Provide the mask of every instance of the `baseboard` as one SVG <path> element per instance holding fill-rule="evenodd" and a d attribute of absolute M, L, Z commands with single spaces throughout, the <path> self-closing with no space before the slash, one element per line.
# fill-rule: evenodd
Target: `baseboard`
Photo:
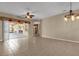
<path fill-rule="evenodd" d="M 41 37 L 44 38 L 49 39 L 60 40 L 69 42 L 78 43 L 79 43 L 79 41 L 67 40 L 67 39 L 55 38 L 56 37 L 52 38 L 46 37 Z"/>

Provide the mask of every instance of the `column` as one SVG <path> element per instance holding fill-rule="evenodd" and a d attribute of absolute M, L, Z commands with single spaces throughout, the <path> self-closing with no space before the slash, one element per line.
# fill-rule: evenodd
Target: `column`
<path fill-rule="evenodd" d="M 33 23 L 31 19 L 28 30 L 28 38 L 31 39 L 33 38 Z"/>

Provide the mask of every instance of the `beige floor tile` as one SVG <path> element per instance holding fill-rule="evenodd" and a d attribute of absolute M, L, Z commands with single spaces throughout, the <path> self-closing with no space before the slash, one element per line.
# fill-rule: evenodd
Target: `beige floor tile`
<path fill-rule="evenodd" d="M 0 42 L 0 55 L 2 56 L 6 56 L 4 55 L 9 56 L 70 56 L 74 55 L 75 57 L 75 55 L 79 56 L 79 44 L 77 43 L 68 42 L 52 39 L 48 39 L 37 37 L 35 37 L 31 39 L 23 38 L 19 39 L 21 38 L 11 39 L 4 42 Z"/>

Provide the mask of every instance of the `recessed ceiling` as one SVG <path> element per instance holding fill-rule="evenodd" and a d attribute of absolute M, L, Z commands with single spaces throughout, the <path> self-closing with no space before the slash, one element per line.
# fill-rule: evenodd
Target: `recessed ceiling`
<path fill-rule="evenodd" d="M 28 10 L 27 10 L 29 7 L 30 11 L 32 11 L 34 15 L 35 13 L 35 17 L 33 18 L 39 18 L 39 19 L 51 16 L 59 14 L 64 13 L 64 10 L 69 11 L 70 6 L 69 8 L 69 2 L 0 2 L 0 12 L 3 12 L 11 14 L 18 16 L 20 16 L 25 15 Z M 73 2 L 72 5 L 72 9 L 75 10 L 79 9 L 79 3 L 77 2 Z"/>

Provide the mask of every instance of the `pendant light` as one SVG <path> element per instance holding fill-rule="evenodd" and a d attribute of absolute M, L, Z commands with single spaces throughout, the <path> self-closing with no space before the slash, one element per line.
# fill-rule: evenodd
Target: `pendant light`
<path fill-rule="evenodd" d="M 72 11 L 72 2 L 70 2 L 70 9 L 69 14 L 64 16 L 64 20 L 66 21 L 70 20 L 75 21 L 75 15 Z"/>

